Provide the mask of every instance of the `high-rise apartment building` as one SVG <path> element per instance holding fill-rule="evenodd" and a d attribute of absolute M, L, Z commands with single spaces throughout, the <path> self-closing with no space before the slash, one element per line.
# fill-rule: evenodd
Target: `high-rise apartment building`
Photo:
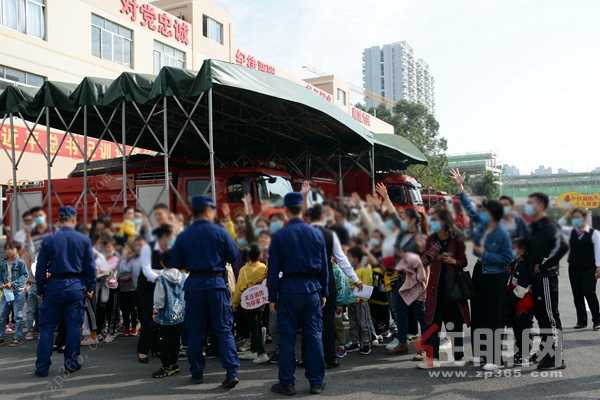
<path fill-rule="evenodd" d="M 376 46 L 365 49 L 363 53 L 363 84 L 365 89 L 395 101 L 405 99 L 409 101 L 423 103 L 431 113 L 435 115 L 435 90 L 434 79 L 425 60 L 415 58 L 413 48 L 405 41 L 380 46 Z M 366 108 L 379 105 L 373 100 L 366 98 Z"/>

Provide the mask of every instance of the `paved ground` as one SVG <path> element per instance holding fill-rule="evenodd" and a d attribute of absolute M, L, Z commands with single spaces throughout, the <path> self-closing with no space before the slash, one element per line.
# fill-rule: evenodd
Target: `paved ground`
<path fill-rule="evenodd" d="M 600 341 L 600 333 L 590 330 L 574 331 L 571 326 L 576 322 L 566 270 L 564 265 L 560 291 L 562 319 L 564 326 L 564 357 L 569 367 L 562 372 L 562 377 L 539 376 L 534 368 L 508 369 L 501 371 L 502 377 L 484 378 L 480 369 L 473 367 L 457 368 L 444 368 L 436 371 L 465 373 L 465 377 L 432 377 L 428 372 L 416 369 L 411 356 L 387 357 L 384 348 L 376 348 L 368 357 L 353 353 L 341 360 L 342 366 L 326 374 L 327 389 L 322 394 L 328 398 L 351 399 L 425 398 L 442 399 L 520 399 L 563 398 L 567 399 L 600 398 L 600 368 L 597 357 Z M 210 398 L 280 398 L 270 392 L 270 386 L 277 380 L 277 365 L 258 366 L 243 360 L 240 375 L 241 383 L 232 391 L 223 390 L 219 385 L 225 376 L 218 359 L 208 360 L 204 385 L 192 385 L 187 371 L 187 361 L 180 362 L 182 373 L 163 379 L 153 379 L 149 376 L 161 365 L 158 359 L 153 359 L 149 365 L 137 362 L 135 348 L 136 338 L 119 338 L 114 343 L 99 345 L 96 349 L 82 348 L 83 370 L 69 376 L 59 375 L 58 370 L 62 360 L 57 353 L 48 378 L 38 378 L 32 375 L 37 342 L 29 341 L 19 348 L 0 347 L 0 399 L 143 399 L 168 397 L 173 399 Z M 297 374 L 297 397 L 308 397 L 308 385 L 300 369 Z M 9 332 L 7 339 L 13 338 Z"/>

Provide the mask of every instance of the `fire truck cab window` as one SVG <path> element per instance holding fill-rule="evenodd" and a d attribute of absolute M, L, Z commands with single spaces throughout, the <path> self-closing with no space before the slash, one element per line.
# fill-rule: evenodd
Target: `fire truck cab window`
<path fill-rule="evenodd" d="M 187 181 L 187 203 L 190 204 L 192 203 L 192 197 L 199 195 L 204 195 L 211 196 L 211 191 L 210 180 L 207 179 L 203 180 L 200 179 L 196 180 L 191 180 Z"/>
<path fill-rule="evenodd" d="M 405 187 L 401 186 L 389 186 L 388 188 L 388 192 L 390 199 L 393 203 L 404 205 L 408 204 L 406 191 Z"/>
<path fill-rule="evenodd" d="M 251 177 L 243 177 L 235 176 L 228 179 L 227 182 L 227 199 L 228 203 L 242 203 L 242 199 L 245 194 L 253 194 L 252 186 L 253 182 Z"/>

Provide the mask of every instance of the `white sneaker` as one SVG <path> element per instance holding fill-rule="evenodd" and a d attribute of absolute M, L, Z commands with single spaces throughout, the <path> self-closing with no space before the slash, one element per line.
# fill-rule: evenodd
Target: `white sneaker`
<path fill-rule="evenodd" d="M 452 346 L 449 340 L 446 339 L 448 338 L 444 338 L 440 343 L 439 350 L 451 350 L 452 348 Z"/>
<path fill-rule="evenodd" d="M 453 365 L 457 367 L 464 367 L 466 363 L 465 362 L 464 360 L 455 360 L 454 362 L 453 360 Z"/>
<path fill-rule="evenodd" d="M 255 364 L 264 364 L 269 362 L 270 360 L 269 356 L 265 353 L 260 356 L 252 361 Z"/>
<path fill-rule="evenodd" d="M 499 369 L 503 368 L 503 366 L 501 366 L 494 364 L 488 363 L 483 366 L 483 370 L 488 371 L 495 371 Z"/>
<path fill-rule="evenodd" d="M 426 370 L 436 368 L 440 368 L 440 363 L 438 360 L 434 359 L 432 363 L 430 360 L 426 360 L 421 362 L 417 364 L 417 367 L 420 369 Z"/>
<path fill-rule="evenodd" d="M 109 343 L 114 341 L 115 340 L 115 336 L 111 334 L 108 334 L 103 341 L 103 343 Z"/>
<path fill-rule="evenodd" d="M 393 342 L 388 343 L 385 347 L 387 350 L 391 350 L 397 347 L 400 343 L 398 339 L 396 338 L 395 338 L 391 341 Z"/>
<path fill-rule="evenodd" d="M 258 356 L 256 352 L 249 352 L 241 355 L 239 355 L 239 359 L 242 360 L 257 360 L 258 358 Z"/>
<path fill-rule="evenodd" d="M 380 346 L 380 342 L 378 340 L 374 340 L 371 342 L 371 346 L 374 347 L 378 347 Z"/>

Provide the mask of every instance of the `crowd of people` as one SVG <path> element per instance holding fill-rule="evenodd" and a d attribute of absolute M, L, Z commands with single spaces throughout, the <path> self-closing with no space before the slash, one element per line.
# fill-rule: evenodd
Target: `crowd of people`
<path fill-rule="evenodd" d="M 219 357 L 228 374 L 223 387 L 236 386 L 240 360 L 280 365 L 280 381 L 272 390 L 293 395 L 295 366 L 304 367 L 314 393 L 322 391 L 324 370 L 339 367 L 339 360 L 354 351 L 366 356 L 382 346 L 390 356 L 409 355 L 412 341 L 416 350 L 411 357 L 422 370 L 441 367 L 440 351 L 448 351 L 448 361 L 458 366 L 465 365 L 463 326 L 471 327 L 472 362 L 491 372 L 504 366 L 498 331 L 514 330 L 515 353 L 510 361 L 517 367 L 536 363 L 539 369 L 563 369 L 561 322 L 558 307 L 559 262 L 569 249 L 569 276 L 578 317 L 574 329 L 584 329 L 588 324 L 586 300 L 592 315 L 592 329 L 600 330 L 600 312 L 595 290 L 600 273 L 600 234 L 591 227 L 586 209 L 570 209 L 556 225 L 546 214 L 550 198 L 541 192 L 529 195 L 524 212 L 534 221 L 529 225 L 514 210 L 514 200 L 506 196 L 473 203 L 463 187 L 464 175 L 455 169 L 451 173 L 463 208 L 473 222 L 473 253 L 477 260 L 470 275 L 463 273 L 468 265 L 465 240 L 449 211 L 438 205 L 426 213 L 394 206 L 383 184 L 377 185 L 377 195 L 361 199 L 356 193 L 346 205 L 329 201 L 309 206 L 310 185 L 305 181 L 301 192 L 286 196 L 285 211 L 270 210 L 267 202 L 256 216 L 250 194 L 243 196 L 244 211 L 232 216 L 228 204 L 221 205 L 222 218 L 217 220 L 213 199 L 195 196 L 193 219 L 187 224 L 183 215 L 171 213 L 164 203 L 153 208 L 154 228 L 139 210 L 126 206 L 120 223 L 94 211 L 91 229 L 75 223 L 76 210 L 62 207 L 58 225 L 52 225 L 41 206 L 22 214 L 22 228 L 5 244 L 6 258 L 0 265 L 0 345 L 5 344 L 5 332 L 14 329 L 13 348 L 39 335 L 37 376 L 47 376 L 52 350 L 65 353 L 66 369 L 78 370 L 79 345 L 93 346 L 114 341 L 116 337 L 137 337 L 137 360 L 149 364 L 152 355 L 160 358 L 161 368 L 151 375 L 159 379 L 180 372 L 179 358 L 188 357 L 193 382 L 203 383 L 204 358 Z M 63 286 L 76 287 L 82 297 L 79 308 L 56 310 L 51 305 L 70 301 L 56 296 Z M 532 353 L 530 334 L 537 321 L 542 345 Z M 298 262 L 316 267 L 305 271 L 286 269 L 286 265 Z M 59 273 L 50 268 L 59 259 L 73 268 Z M 294 352 L 296 333 L 302 332 L 302 349 L 297 360 Z M 318 293 L 316 305 L 302 293 Z M 455 283 L 467 285 L 457 294 Z M 272 344 L 273 351 L 268 354 L 265 344 Z M 197 270 L 194 265 L 211 265 Z"/>

